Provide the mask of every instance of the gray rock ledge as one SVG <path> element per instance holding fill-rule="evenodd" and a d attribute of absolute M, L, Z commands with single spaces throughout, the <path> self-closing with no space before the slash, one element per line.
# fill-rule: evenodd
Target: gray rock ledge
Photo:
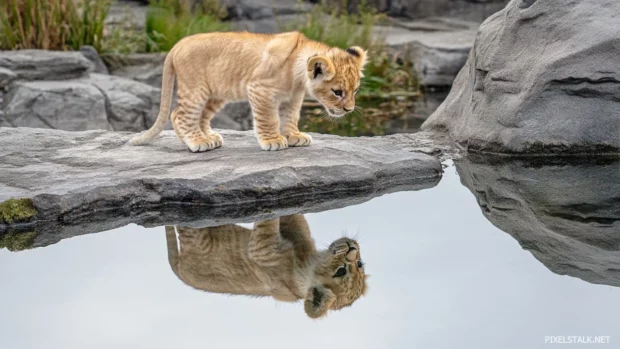
<path fill-rule="evenodd" d="M 25 225 L 38 225 L 38 230 L 66 230 L 67 226 L 80 226 L 81 234 L 105 230 L 131 223 L 151 225 L 192 223 L 203 226 L 218 223 L 218 218 L 247 220 L 266 215 L 312 212 L 359 203 L 389 192 L 430 188 L 438 183 L 442 173 L 440 161 L 436 157 L 422 153 L 434 153 L 424 141 L 417 142 L 414 135 L 350 138 L 328 135 L 313 134 L 315 141 L 309 148 L 291 148 L 277 152 L 265 152 L 260 149 L 252 131 L 245 132 L 221 130 L 225 144 L 221 149 L 197 154 L 189 152 L 172 131 L 164 131 L 159 138 L 144 147 L 125 144 L 134 133 L 105 131 L 72 132 L 48 129 L 22 128 L 0 128 L 0 202 L 13 198 L 31 198 L 38 212 L 34 220 Z M 70 235 L 80 235 L 77 231 L 66 231 Z"/>

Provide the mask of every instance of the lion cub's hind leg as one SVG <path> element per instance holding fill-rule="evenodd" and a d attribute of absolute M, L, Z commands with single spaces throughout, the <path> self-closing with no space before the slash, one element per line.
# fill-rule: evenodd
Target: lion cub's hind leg
<path fill-rule="evenodd" d="M 218 111 L 227 103 L 223 100 L 215 99 L 209 99 L 205 105 L 202 112 L 202 116 L 200 122 L 200 128 L 207 138 L 210 149 L 214 149 L 223 146 L 223 139 L 219 133 L 215 132 L 211 129 L 210 122 Z"/>
<path fill-rule="evenodd" d="M 179 93 L 179 99 L 178 104 L 173 113 L 171 118 L 174 129 L 178 136 L 187 146 L 191 152 L 203 152 L 215 148 L 214 137 L 209 137 L 202 131 L 201 126 L 202 115 L 207 101 L 199 96 Z"/>

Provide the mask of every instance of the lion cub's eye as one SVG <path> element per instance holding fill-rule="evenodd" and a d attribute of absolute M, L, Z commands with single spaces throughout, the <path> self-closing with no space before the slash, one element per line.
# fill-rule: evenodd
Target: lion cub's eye
<path fill-rule="evenodd" d="M 364 264 L 361 260 L 358 260 L 357 262 L 357 266 L 358 268 L 362 268 Z"/>
<path fill-rule="evenodd" d="M 342 277 L 346 275 L 347 271 L 345 266 L 344 266 L 337 268 L 335 275 L 334 273 L 333 277 Z"/>
<path fill-rule="evenodd" d="M 335 95 L 339 97 L 341 97 L 343 92 L 342 90 L 336 90 L 332 89 L 332 90 L 334 94 Z"/>

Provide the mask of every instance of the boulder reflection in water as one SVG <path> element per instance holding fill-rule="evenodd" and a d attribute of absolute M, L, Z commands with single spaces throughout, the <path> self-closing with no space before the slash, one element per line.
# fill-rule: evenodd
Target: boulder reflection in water
<path fill-rule="evenodd" d="M 544 158 L 537 160 L 505 160 L 489 157 L 471 156 L 455 163 L 462 183 L 474 194 L 483 213 L 490 222 L 516 239 L 524 249 L 528 250 L 542 263 L 554 273 L 576 277 L 591 283 L 620 286 L 620 162 L 616 159 L 600 159 L 588 161 L 551 160 Z"/>

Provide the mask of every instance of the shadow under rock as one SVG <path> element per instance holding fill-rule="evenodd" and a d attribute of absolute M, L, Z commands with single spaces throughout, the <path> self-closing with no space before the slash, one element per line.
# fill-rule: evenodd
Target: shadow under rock
<path fill-rule="evenodd" d="M 317 192 L 313 195 L 296 195 L 292 193 L 268 200 L 251 202 L 241 202 L 237 205 L 215 206 L 188 204 L 175 204 L 144 206 L 137 209 L 123 209 L 92 212 L 82 217 L 71 217 L 67 220 L 40 221 L 21 227 L 20 231 L 35 231 L 36 235 L 30 248 L 44 247 L 75 236 L 107 231 L 133 223 L 147 227 L 153 227 L 165 225 L 182 225 L 188 227 L 202 227 L 219 226 L 225 224 L 244 223 L 275 218 L 283 215 L 300 214 L 325 211 L 363 203 L 379 196 L 400 191 L 414 191 L 432 188 L 439 183 L 441 176 L 419 179 L 405 183 L 392 182 L 388 185 L 361 187 L 354 189 Z"/>

